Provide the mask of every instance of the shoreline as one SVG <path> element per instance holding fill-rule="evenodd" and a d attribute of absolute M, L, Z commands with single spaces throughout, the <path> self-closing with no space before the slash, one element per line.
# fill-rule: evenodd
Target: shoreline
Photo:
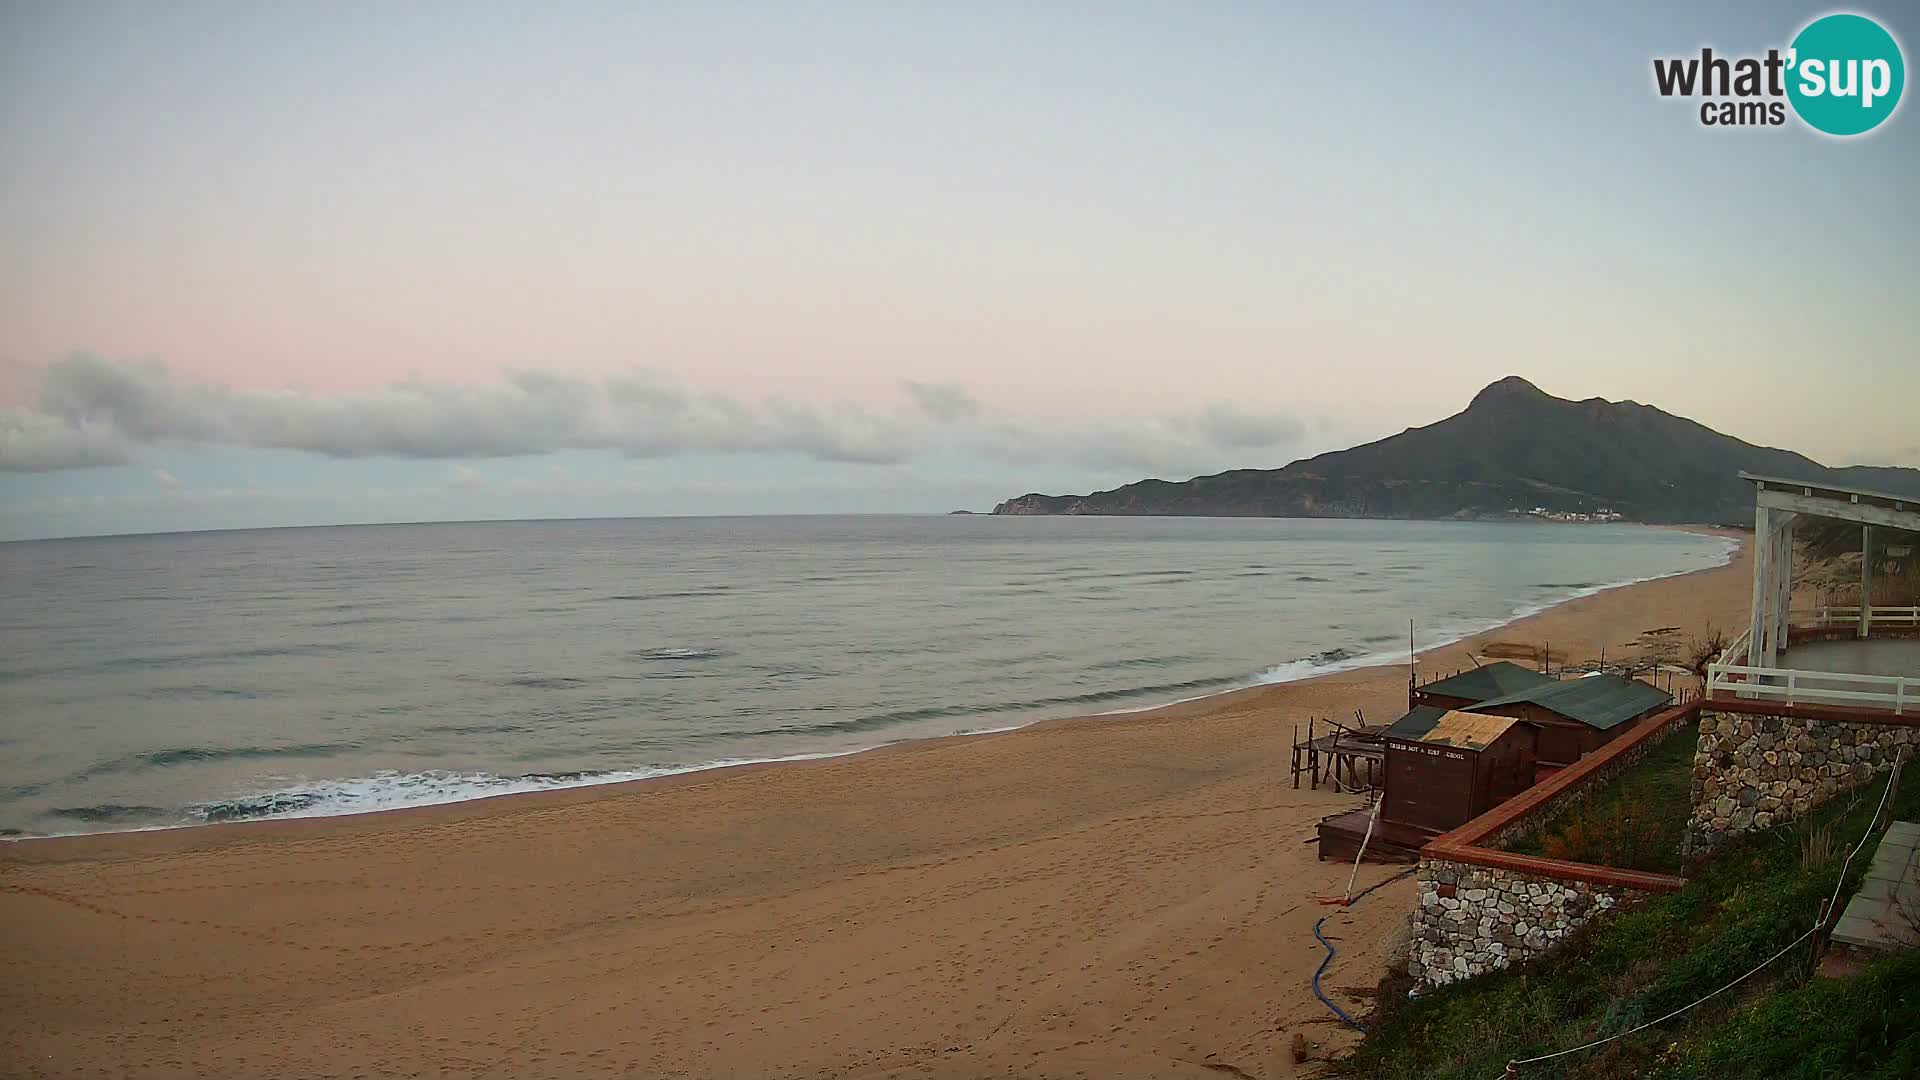
<path fill-rule="evenodd" d="M 1003 726 L 914 737 L 845 749 L 760 758 L 732 759 L 663 769 L 651 775 L 618 777 L 622 773 L 646 771 L 613 769 L 601 774 L 609 778 L 384 807 L 332 813 L 266 815 L 213 822 L 191 821 L 116 829 L 0 836 L 0 852 L 12 845 L 171 833 L 186 830 L 223 830 L 316 821 L 345 821 L 513 800 L 535 800 L 582 793 L 611 793 L 680 779 L 865 756 L 914 746 L 1015 734 L 1049 725 L 1102 722 L 1120 718 L 1152 718 L 1208 703 L 1331 679 L 1344 675 L 1399 668 L 1401 654 L 1387 651 L 1348 658 L 1295 677 L 1263 682 L 1258 672 L 1246 682 L 1186 698 L 1147 705 L 1034 719 Z M 1543 606 L 1517 611 L 1507 620 L 1418 648 L 1412 662 L 1512 628 L 1578 601 L 1626 589 L 1725 569 L 1745 553 L 1747 541 L 1741 532 L 1711 525 L 1638 525 L 1638 527 L 1681 532 L 1730 541 L 1722 561 L 1711 566 L 1590 587 Z M 1272 671 L 1311 661 L 1294 659 L 1264 669 Z"/>
<path fill-rule="evenodd" d="M 0 921 L 23 930 L 0 940 L 0 1076 L 417 1075 L 924 1077 L 1115 1075 L 1301 1077 L 1354 1040 L 1308 989 L 1325 954 L 1312 933 L 1321 916 L 1340 950 L 1321 987 L 1348 1008 L 1361 1008 L 1404 937 L 1415 882 L 1395 880 L 1352 908 L 1324 908 L 1314 899 L 1346 890 L 1352 864 L 1318 860 L 1314 824 L 1359 802 L 1332 789 L 1292 788 L 1286 765 L 1293 729 L 1311 717 L 1390 719 L 1405 710 L 1407 670 L 1397 665 L 1360 668 L 1125 714 L 1057 718 L 989 736 L 930 738 L 829 759 L 739 766 L 626 782 L 358 814 L 66 837 L 0 846 Z M 1743 619 L 1750 592 L 1748 546 L 1727 564 L 1587 595 L 1421 655 L 1426 674 L 1498 643 L 1517 649 L 1545 638 L 1575 659 L 1666 625 L 1691 633 Z M 1362 866 L 1359 887 L 1388 881 L 1399 867 Z M 1293 1064 L 1293 1036 L 1306 1037 L 1316 1062 Z"/>

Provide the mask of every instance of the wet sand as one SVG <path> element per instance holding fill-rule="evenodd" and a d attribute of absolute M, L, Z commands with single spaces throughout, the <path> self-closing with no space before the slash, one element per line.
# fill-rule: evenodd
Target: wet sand
<path fill-rule="evenodd" d="M 1287 1051 L 1296 1031 L 1328 1054 L 1352 1040 L 1308 990 L 1323 953 L 1310 928 L 1323 913 L 1340 952 L 1325 984 L 1351 1011 L 1380 976 L 1410 908 L 1411 880 L 1385 886 L 1351 909 L 1324 908 L 1315 897 L 1343 892 L 1351 867 L 1317 861 L 1311 838 L 1318 818 L 1359 804 L 1355 797 L 1291 787 L 1286 770 L 1293 727 L 1311 715 L 1389 721 L 1405 709 L 1407 668 L 1386 666 L 1228 694 L 1150 712 L 1049 722 L 1015 732 L 914 743 L 845 758 L 761 766 L 355 817 L 253 823 L 0 844 L 0 1076 L 895 1076 L 1282 1077 L 1306 1074 Z M 1711 623 L 1737 634 L 1746 609 L 1751 574 L 1744 548 L 1730 566 L 1587 596 L 1420 658 L 1424 674 L 1470 666 L 1469 652 L 1526 650 L 1550 640 L 1556 659 L 1617 655 L 1643 630 L 1674 626 L 1683 640 Z M 1368 865 L 1361 887 L 1396 871 Z"/>

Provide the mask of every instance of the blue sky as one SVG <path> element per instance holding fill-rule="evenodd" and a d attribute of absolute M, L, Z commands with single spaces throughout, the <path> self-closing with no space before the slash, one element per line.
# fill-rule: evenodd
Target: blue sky
<path fill-rule="evenodd" d="M 1632 398 L 1831 463 L 1920 464 L 1915 176 L 1920 138 L 1910 104 L 1873 135 L 1841 142 L 1796 127 L 1714 131 L 1651 88 L 1654 56 L 1764 52 L 1827 7 L 1786 4 L 1615 5 L 1576 14 L 1550 5 L 222 4 L 0 4 L 0 230 L 0 537 L 363 520 L 984 508 L 1003 496 L 1284 462 L 1440 418 L 1496 377 L 1519 373 L 1559 396 Z M 1912 9 L 1857 7 L 1912 41 Z"/>

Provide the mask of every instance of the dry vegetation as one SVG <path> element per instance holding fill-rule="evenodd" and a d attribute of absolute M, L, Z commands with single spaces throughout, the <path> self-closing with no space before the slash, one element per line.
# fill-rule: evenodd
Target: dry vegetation
<path fill-rule="evenodd" d="M 1797 527 L 1797 589 L 1806 601 L 1816 605 L 1851 606 L 1860 603 L 1861 551 L 1862 529 L 1854 523 L 1816 519 Z M 1875 529 L 1873 536 L 1874 573 L 1873 604 L 1894 606 L 1920 605 L 1920 534 L 1890 529 Z"/>

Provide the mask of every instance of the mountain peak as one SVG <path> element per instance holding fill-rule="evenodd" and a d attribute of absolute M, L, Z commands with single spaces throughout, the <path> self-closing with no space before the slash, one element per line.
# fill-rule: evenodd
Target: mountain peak
<path fill-rule="evenodd" d="M 1500 379 L 1481 390 L 1469 404 L 1470 409 L 1502 401 L 1518 401 L 1543 399 L 1549 396 L 1527 380 L 1517 375 L 1512 375 Z"/>

